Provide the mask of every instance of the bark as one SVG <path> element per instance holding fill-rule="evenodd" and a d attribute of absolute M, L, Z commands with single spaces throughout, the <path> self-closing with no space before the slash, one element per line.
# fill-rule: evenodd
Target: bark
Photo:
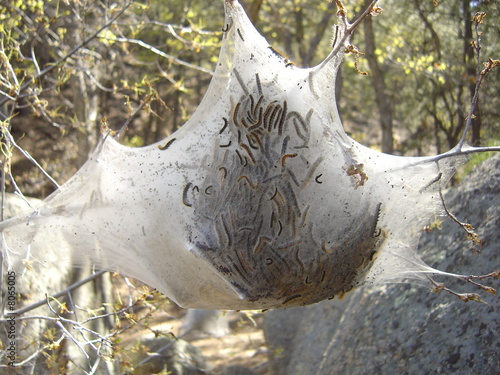
<path fill-rule="evenodd" d="M 77 164 L 82 165 L 88 158 L 97 143 L 98 136 L 97 125 L 97 120 L 99 104 L 99 98 L 96 85 L 87 78 L 84 72 L 80 72 L 72 78 L 72 83 L 75 114 L 79 124 L 79 129 L 77 133 L 79 150 Z"/>
<path fill-rule="evenodd" d="M 434 46 L 434 51 L 436 54 L 436 59 L 439 60 L 441 59 L 441 44 L 439 36 L 435 30 L 432 23 L 429 20 L 422 9 L 420 5 L 420 1 L 418 0 L 414 0 L 415 7 L 420 18 L 431 35 L 432 42 Z"/>
<path fill-rule="evenodd" d="M 310 66 L 311 65 L 319 44 L 321 41 L 328 27 L 331 25 L 330 20 L 332 16 L 335 12 L 336 6 L 334 2 L 328 4 L 327 9 L 319 23 L 316 28 L 316 33 L 312 39 L 306 54 L 303 56 L 302 63 L 304 67 Z"/>
<path fill-rule="evenodd" d="M 85 56 L 85 54 L 76 53 L 76 72 L 71 78 L 70 84 L 73 96 L 74 115 L 77 122 L 78 128 L 76 134 L 78 141 L 78 151 L 77 166 L 83 165 L 88 158 L 97 143 L 98 137 L 98 131 L 97 120 L 100 103 L 96 82 L 100 77 L 102 65 L 98 58 Z M 81 44 L 85 38 L 85 36 L 79 27 L 72 27 L 68 33 L 66 41 L 71 49 Z"/>
<path fill-rule="evenodd" d="M 476 86 L 476 67 L 477 63 L 475 57 L 474 49 L 471 44 L 471 42 L 474 38 L 473 31 L 474 24 L 472 20 L 472 13 L 470 1 L 466 0 L 462 0 L 462 4 L 464 17 L 464 64 L 466 67 L 466 78 L 471 99 L 474 95 Z M 471 146 L 480 146 L 481 142 L 480 136 L 481 126 L 481 121 L 479 101 L 478 101 L 472 122 Z"/>
<path fill-rule="evenodd" d="M 393 108 L 390 97 L 388 95 L 384 78 L 384 74 L 382 70 L 375 54 L 375 39 L 373 27 L 373 21 L 371 16 L 365 18 L 364 22 L 365 52 L 371 73 L 370 75 L 375 92 L 375 98 L 378 109 L 380 122 L 382 133 L 381 150 L 385 153 L 393 153 Z M 365 1 L 365 5 L 369 7 L 370 1 Z"/>
<path fill-rule="evenodd" d="M 257 22 L 259 13 L 263 0 L 253 0 L 250 4 L 246 3 L 245 9 L 249 18 L 254 24 Z"/>

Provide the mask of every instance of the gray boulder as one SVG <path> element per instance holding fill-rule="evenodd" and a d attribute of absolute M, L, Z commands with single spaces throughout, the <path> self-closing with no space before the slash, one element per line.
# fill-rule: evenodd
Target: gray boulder
<path fill-rule="evenodd" d="M 381 285 L 354 290 L 341 300 L 326 301 L 307 307 L 267 312 L 264 318 L 264 333 L 272 354 L 271 365 L 273 374 L 299 375 L 304 374 L 319 375 L 336 374 L 494 374 L 500 367 L 500 305 L 498 297 L 481 293 L 487 304 L 473 302 L 465 303 L 447 293 L 434 294 L 429 288 L 403 284 Z M 461 220 L 474 225 L 484 244 L 477 249 L 480 253 L 472 251 L 474 247 L 461 228 L 449 218 L 443 222 L 442 229 L 423 234 L 419 251 L 425 262 L 437 269 L 462 274 L 484 274 L 499 269 L 500 225 L 500 155 L 496 155 L 483 163 L 460 184 L 450 189 L 445 195 L 448 208 Z M 462 281 L 446 278 L 441 280 L 448 288 L 462 292 L 480 292 L 477 288 Z M 489 279 L 486 283 L 498 289 L 498 280 Z"/>
<path fill-rule="evenodd" d="M 184 318 L 184 323 L 180 332 L 183 337 L 189 334 L 217 337 L 222 337 L 228 335 L 230 331 L 228 314 L 222 311 L 218 310 L 194 309 L 188 309 L 186 316 Z"/>
<path fill-rule="evenodd" d="M 209 375 L 210 373 L 205 359 L 199 349 L 185 341 L 171 338 L 165 337 L 161 337 L 141 340 L 140 345 L 147 354 L 145 358 L 141 351 L 130 353 L 130 363 L 137 364 L 132 371 L 128 370 L 125 373 L 136 375 L 147 375 L 161 373 L 167 373 L 171 375 Z"/>

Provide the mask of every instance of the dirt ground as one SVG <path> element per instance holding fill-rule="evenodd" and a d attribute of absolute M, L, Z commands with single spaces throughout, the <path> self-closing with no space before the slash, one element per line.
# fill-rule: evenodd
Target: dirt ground
<path fill-rule="evenodd" d="M 231 333 L 223 337 L 211 337 L 188 339 L 189 342 L 199 348 L 207 360 L 211 368 L 214 375 L 229 375 L 225 370 L 230 366 L 240 366 L 252 370 L 255 374 L 264 375 L 269 374 L 267 349 L 262 328 L 262 316 L 253 316 L 253 322 L 243 315 L 234 312 L 235 315 L 231 317 Z"/>
<path fill-rule="evenodd" d="M 184 332 L 187 322 L 187 310 L 181 308 L 158 293 L 153 293 L 148 302 L 134 311 L 134 320 L 138 322 L 120 336 L 120 345 L 125 351 L 129 351 L 143 340 L 164 335 L 184 340 L 200 350 L 207 363 L 210 374 L 215 375 L 269 375 L 269 349 L 267 348 L 262 327 L 264 313 L 255 311 L 236 312 L 236 311 L 219 312 L 227 321 L 230 332 L 220 337 L 212 336 L 198 330 Z M 137 292 L 151 291 L 152 289 L 132 279 L 133 283 L 137 288 L 133 296 L 137 297 Z M 125 300 L 125 285 L 117 288 L 123 300 Z M 113 278 L 116 284 L 122 283 L 123 278 L 119 275 Z M 237 372 L 238 368 L 246 368 L 251 372 Z M 156 306 L 153 309 L 146 306 Z"/>

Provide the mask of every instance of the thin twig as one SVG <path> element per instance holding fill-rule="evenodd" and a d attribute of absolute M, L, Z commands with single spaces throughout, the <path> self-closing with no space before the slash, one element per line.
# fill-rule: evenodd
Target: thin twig
<path fill-rule="evenodd" d="M 141 26 L 145 24 L 150 24 L 163 27 L 168 29 L 169 28 L 177 29 L 181 31 L 182 31 L 183 34 L 190 33 L 195 33 L 201 35 L 209 35 L 213 36 L 219 33 L 213 31 L 207 30 L 194 29 L 190 26 L 186 26 L 180 25 L 170 24 L 155 20 L 151 20 L 151 21 L 139 24 L 141 25 Z"/>
<path fill-rule="evenodd" d="M 348 29 L 351 34 L 363 20 L 366 17 L 373 11 L 378 0 L 374 0 L 370 3 L 369 7 L 367 7 L 361 15 L 360 17 L 359 17 L 354 21 L 353 22 Z"/>
<path fill-rule="evenodd" d="M 115 332 L 111 333 L 106 337 L 101 335 L 100 333 L 88 328 L 82 326 L 80 322 L 62 317 L 56 313 L 47 301 L 45 301 L 52 311 L 57 317 L 51 317 L 42 315 L 38 316 L 34 316 L 22 317 L 16 318 L 16 321 L 41 320 L 49 321 L 54 323 L 61 322 L 72 325 L 76 327 L 81 330 L 85 331 L 94 335 L 100 339 L 105 341 L 111 344 L 109 337 L 115 336 Z M 8 319 L 0 319 L 0 322 L 6 322 Z M 97 342 L 98 340 L 94 341 Z"/>
<path fill-rule="evenodd" d="M 459 150 L 458 146 L 454 148 L 447 152 L 438 155 L 426 157 L 421 157 L 417 160 L 404 165 L 405 166 L 401 168 L 406 168 L 424 164 L 427 164 L 431 162 L 437 162 L 443 159 L 451 158 L 455 158 L 458 156 L 464 156 L 475 153 L 494 152 L 500 152 L 500 146 L 474 147 L 469 146 L 465 145 L 466 149 Z M 400 168 L 396 168 L 392 170 L 396 170 Z"/>
<path fill-rule="evenodd" d="M 320 68 L 326 64 L 334 57 L 338 54 L 340 50 L 345 44 L 359 24 L 365 18 L 371 13 L 378 0 L 373 0 L 370 4 L 356 20 L 354 20 L 352 24 L 349 24 L 342 2 L 339 0 L 335 0 L 339 9 L 338 15 L 343 25 L 344 29 L 341 37 L 325 60 L 321 63 Z"/>
<path fill-rule="evenodd" d="M 473 280 L 481 280 L 485 278 L 489 278 L 494 277 L 498 278 L 499 271 L 498 271 L 487 274 L 489 275 L 475 276 L 471 275 L 462 277 L 462 279 L 475 286 L 480 288 L 489 293 L 493 295 L 496 295 L 496 289 L 493 288 L 482 284 L 475 281 Z"/>
<path fill-rule="evenodd" d="M 71 51 L 56 62 L 44 69 L 21 85 L 18 91 L 19 93 L 25 90 L 35 81 L 41 78 L 49 73 L 56 68 L 60 66 L 67 60 L 93 40 L 104 30 L 111 26 L 132 4 L 132 1 L 128 1 L 118 13 L 108 22 L 100 28 L 94 33 L 89 37 L 72 49 Z M 10 99 L 7 98 L 2 99 L 4 100 L 0 100 L 0 107 L 4 104 Z"/>
<path fill-rule="evenodd" d="M 60 186 L 45 170 L 36 160 L 37 159 L 33 158 L 29 152 L 25 150 L 16 143 L 13 137 L 10 132 L 11 131 L 5 130 L 3 133 L 9 141 L 13 147 L 14 146 L 17 149 L 29 160 L 54 184 L 58 189 Z"/>
<path fill-rule="evenodd" d="M 98 352 L 97 351 L 98 355 L 97 358 L 93 366 L 92 367 L 90 372 L 88 372 L 88 375 L 92 375 L 95 374 L 98 369 L 101 359 L 100 353 Z"/>
<path fill-rule="evenodd" d="M 31 52 L 33 64 L 35 67 L 36 73 L 37 75 L 41 74 L 41 71 L 38 63 L 36 57 L 33 43 L 31 46 Z"/>
<path fill-rule="evenodd" d="M 107 272 L 106 270 L 101 270 L 91 275 L 86 278 L 71 285 L 65 289 L 49 297 L 52 298 L 56 298 L 60 297 L 77 288 L 87 283 L 88 282 L 93 280 Z M 46 303 L 45 299 L 20 309 L 13 311 L 4 312 L 4 316 L 14 315 L 18 315 L 34 309 Z"/>
<path fill-rule="evenodd" d="M 0 182 L 1 196 L 0 217 L 0 221 L 4 221 L 5 219 L 5 207 L 6 195 L 5 197 L 6 191 L 5 187 L 6 177 L 6 164 L 8 160 L 7 154 L 6 156 L 4 153 L 1 168 L 2 168 L 1 173 Z"/>
<path fill-rule="evenodd" d="M 6 169 L 9 162 L 9 171 L 10 169 L 10 162 L 11 156 L 10 150 L 12 146 L 12 137 L 10 133 L 10 120 L 14 115 L 14 111 L 15 107 L 13 104 L 10 109 L 10 113 L 6 117 L 7 124 L 4 125 L 1 133 L 5 143 L 6 151 L 2 150 L 3 156 L 2 168 L 1 175 L 1 200 L 2 198 L 1 208 L 0 218 L 3 222 L 5 218 L 5 195 L 6 191 L 5 187 L 6 177 Z M 6 64 L 10 67 L 10 62 Z M 10 136 L 5 136 L 8 134 Z"/>
<path fill-rule="evenodd" d="M 57 347 L 61 343 L 65 336 L 66 335 L 62 335 L 59 339 L 52 342 L 37 350 L 27 358 L 20 362 L 16 362 L 13 367 L 21 367 L 28 363 L 33 359 L 35 358 L 46 349 L 48 349 L 55 346 Z M 5 365 L 0 365 L 0 367 L 8 367 Z"/>
<path fill-rule="evenodd" d="M 430 283 L 434 286 L 434 292 L 439 293 L 437 292 L 444 291 L 458 298 L 463 302 L 465 302 L 474 301 L 483 303 L 487 305 L 489 305 L 489 304 L 482 300 L 479 294 L 475 293 L 458 293 L 444 286 L 444 284 L 435 282 L 433 279 L 429 278 Z"/>
<path fill-rule="evenodd" d="M 476 77 L 476 81 L 474 93 L 471 103 L 464 130 L 461 138 L 457 147 L 458 151 L 461 151 L 466 141 L 467 135 L 471 127 L 473 118 L 474 118 L 474 113 L 477 107 L 479 96 L 479 90 L 484 77 L 485 75 L 481 74 L 479 58 L 480 59 L 479 35 L 477 35 L 477 39 L 476 43 L 478 44 L 476 48 L 477 57 L 478 61 L 478 67 Z M 476 35 L 477 33 L 477 23 L 476 25 Z"/>
<path fill-rule="evenodd" d="M 140 111 L 142 110 L 149 100 L 150 99 L 145 99 L 147 100 L 142 100 L 137 108 L 127 119 L 118 132 L 116 132 L 115 138 L 119 138 L 122 134 L 128 127 L 128 126 Z"/>
<path fill-rule="evenodd" d="M 478 104 L 479 94 L 480 87 L 484 78 L 492 68 L 500 66 L 500 61 L 489 59 L 489 62 L 485 63 L 486 67 L 485 69 L 481 69 L 481 33 L 478 26 L 482 23 L 486 13 L 482 12 L 478 12 L 473 16 L 474 25 L 474 29 L 476 36 L 475 40 L 471 42 L 476 54 L 477 64 L 476 81 L 474 93 L 463 133 L 458 145 L 457 144 L 457 149 L 461 151 L 466 142 L 466 137 L 472 125 L 472 121 Z"/>
<path fill-rule="evenodd" d="M 475 244 L 479 245 L 482 244 L 482 241 L 478 234 L 474 231 L 474 229 L 470 224 L 462 222 L 452 213 L 449 210 L 446 205 L 442 192 L 441 188 L 440 187 L 438 191 L 442 204 L 442 205 L 447 215 L 456 223 L 467 233 L 467 237 Z"/>
<path fill-rule="evenodd" d="M 57 319 L 55 321 L 57 326 L 62 330 L 66 337 L 70 339 L 80 350 L 84 355 L 87 360 L 91 359 L 90 358 L 89 356 L 80 344 L 67 330 L 61 322 L 61 320 Z"/>
<path fill-rule="evenodd" d="M 212 70 L 193 64 L 187 62 L 173 56 L 162 51 L 155 47 L 150 45 L 139 39 L 135 39 L 122 37 L 108 38 L 110 37 L 100 37 L 103 39 L 115 42 L 129 43 L 138 45 L 170 61 L 179 65 L 185 66 L 189 68 L 197 70 L 210 75 L 214 75 L 213 74 Z"/>

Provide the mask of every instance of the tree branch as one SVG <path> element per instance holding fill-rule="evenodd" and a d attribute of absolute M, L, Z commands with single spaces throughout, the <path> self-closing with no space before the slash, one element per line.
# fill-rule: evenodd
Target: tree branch
<path fill-rule="evenodd" d="M 487 69 L 481 70 L 480 62 L 481 54 L 480 55 L 481 48 L 480 42 L 481 42 L 480 36 L 481 34 L 478 29 L 481 22 L 482 24 L 485 14 L 486 13 L 475 13 L 477 14 L 472 18 L 475 23 L 474 27 L 476 36 L 474 41 L 472 41 L 472 45 L 476 53 L 477 62 L 477 66 L 476 81 L 474 93 L 471 104 L 466 121 L 465 128 L 463 132 L 462 136 L 457 147 L 460 151 L 464 145 L 466 141 L 466 137 L 471 127 L 475 112 L 478 104 L 479 96 L 479 90 L 484 77 L 493 67 L 494 65 L 488 70 Z"/>
<path fill-rule="evenodd" d="M 71 285 L 65 289 L 49 297 L 52 298 L 58 298 L 62 296 L 67 294 L 75 289 L 76 289 L 90 281 L 94 280 L 102 275 L 108 271 L 102 270 L 91 275 L 86 278 L 75 283 Z M 22 314 L 26 312 L 34 309 L 47 303 L 46 298 L 23 308 L 17 310 L 4 312 L 3 316 L 16 315 Z"/>
<path fill-rule="evenodd" d="M 195 65 L 184 61 L 166 53 L 153 46 L 150 45 L 139 39 L 135 39 L 122 37 L 110 38 L 100 37 L 103 39 L 115 42 L 124 42 L 138 45 L 162 57 L 166 58 L 166 59 L 179 65 L 182 65 L 187 67 L 193 69 L 212 75 L 213 74 L 212 70 Z"/>
<path fill-rule="evenodd" d="M 132 4 L 132 1 L 128 1 L 118 13 L 108 22 L 100 28 L 89 37 L 82 42 L 76 46 L 67 54 L 56 62 L 44 69 L 21 85 L 17 92 L 19 93 L 25 90 L 35 81 L 41 78 L 49 73 L 56 68 L 60 66 L 67 60 L 93 40 L 104 30 L 111 26 Z M 10 100 L 7 98 L 3 98 L 5 99 L 0 100 L 0 107 Z"/>
<path fill-rule="evenodd" d="M 341 0 L 334 0 L 337 6 L 338 10 L 337 15 L 340 19 L 344 28 L 341 37 L 336 42 L 333 47 L 332 51 L 330 53 L 320 66 L 326 65 L 331 59 L 339 53 L 341 49 L 345 44 L 346 41 L 350 38 L 354 31 L 363 20 L 366 17 L 373 11 L 376 4 L 379 0 L 372 0 L 370 4 L 352 24 L 348 22 L 345 8 Z"/>

